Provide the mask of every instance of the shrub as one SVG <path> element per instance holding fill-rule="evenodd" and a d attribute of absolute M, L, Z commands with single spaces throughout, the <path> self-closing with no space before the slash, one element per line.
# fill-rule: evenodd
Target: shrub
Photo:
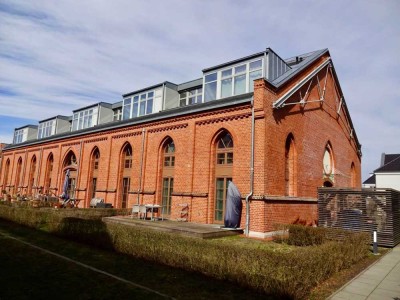
<path fill-rule="evenodd" d="M 287 243 L 291 245 L 302 246 L 321 245 L 326 239 L 326 231 L 324 228 L 304 226 L 302 225 L 288 225 L 288 231 L 289 237 L 288 235 Z"/>
<path fill-rule="evenodd" d="M 213 277 L 233 281 L 241 285 L 253 288 L 275 296 L 279 298 L 302 299 L 306 298 L 313 287 L 333 274 L 364 258 L 369 252 L 369 238 L 367 234 L 343 232 L 341 241 L 330 240 L 329 230 L 309 227 L 289 227 L 294 244 L 311 245 L 304 247 L 294 247 L 287 251 L 275 251 L 258 247 L 244 246 L 235 246 L 219 240 L 203 240 L 171 234 L 138 227 L 112 223 L 102 223 L 101 218 L 106 215 L 112 215 L 125 212 L 117 210 L 67 209 L 63 210 L 47 209 L 18 208 L 0 205 L 0 217 L 36 228 L 41 228 L 59 235 L 100 247 L 107 248 L 148 260 L 192 271 L 200 272 Z M 315 233 L 317 237 L 309 237 Z"/>

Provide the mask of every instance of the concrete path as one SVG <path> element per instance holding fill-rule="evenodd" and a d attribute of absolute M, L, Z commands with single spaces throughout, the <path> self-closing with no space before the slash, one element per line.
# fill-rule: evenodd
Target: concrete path
<path fill-rule="evenodd" d="M 356 300 L 360 299 L 381 300 L 400 300 L 400 245 L 394 248 L 377 262 L 364 271 L 344 286 L 334 294 L 328 298 L 332 300 L 347 299 Z"/>

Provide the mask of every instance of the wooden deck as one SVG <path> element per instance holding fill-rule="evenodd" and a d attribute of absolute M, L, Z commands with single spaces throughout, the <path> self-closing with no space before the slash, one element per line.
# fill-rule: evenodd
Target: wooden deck
<path fill-rule="evenodd" d="M 138 219 L 137 217 L 125 216 L 116 216 L 112 217 L 104 217 L 103 222 L 125 224 L 123 225 L 140 227 L 157 231 L 161 231 L 190 237 L 203 239 L 216 238 L 235 235 L 243 234 L 243 229 L 240 228 L 236 229 L 228 228 L 224 228 L 220 225 L 214 224 L 200 224 L 196 223 L 182 222 L 167 220 L 157 220 L 155 221 Z"/>

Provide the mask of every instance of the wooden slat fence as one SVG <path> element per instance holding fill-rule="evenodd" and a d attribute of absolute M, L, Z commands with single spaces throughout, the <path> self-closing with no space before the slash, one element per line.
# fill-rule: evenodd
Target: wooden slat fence
<path fill-rule="evenodd" d="M 348 230 L 370 232 L 372 241 L 372 233 L 376 229 L 378 238 L 378 245 L 386 247 L 393 247 L 400 243 L 400 191 L 389 189 L 352 189 L 330 188 L 318 188 L 318 211 L 319 215 L 318 226 L 323 227 L 339 228 Z"/>

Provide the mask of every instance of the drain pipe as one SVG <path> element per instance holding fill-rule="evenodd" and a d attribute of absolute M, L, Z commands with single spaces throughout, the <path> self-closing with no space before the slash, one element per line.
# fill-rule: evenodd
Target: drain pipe
<path fill-rule="evenodd" d="M 139 206 L 140 198 L 140 194 L 142 183 L 143 166 L 144 162 L 144 150 L 145 136 L 146 130 L 144 127 L 142 130 L 142 138 L 141 155 L 141 163 L 140 168 L 139 183 L 137 197 L 137 203 Z"/>
<path fill-rule="evenodd" d="M 251 102 L 251 115 L 252 113 L 251 122 L 251 137 L 250 168 L 250 192 L 246 197 L 246 214 L 245 235 L 249 237 L 250 210 L 250 198 L 251 198 L 253 194 L 254 176 L 254 139 L 255 133 L 254 135 L 255 128 L 254 105 L 254 98 L 252 95 Z"/>

